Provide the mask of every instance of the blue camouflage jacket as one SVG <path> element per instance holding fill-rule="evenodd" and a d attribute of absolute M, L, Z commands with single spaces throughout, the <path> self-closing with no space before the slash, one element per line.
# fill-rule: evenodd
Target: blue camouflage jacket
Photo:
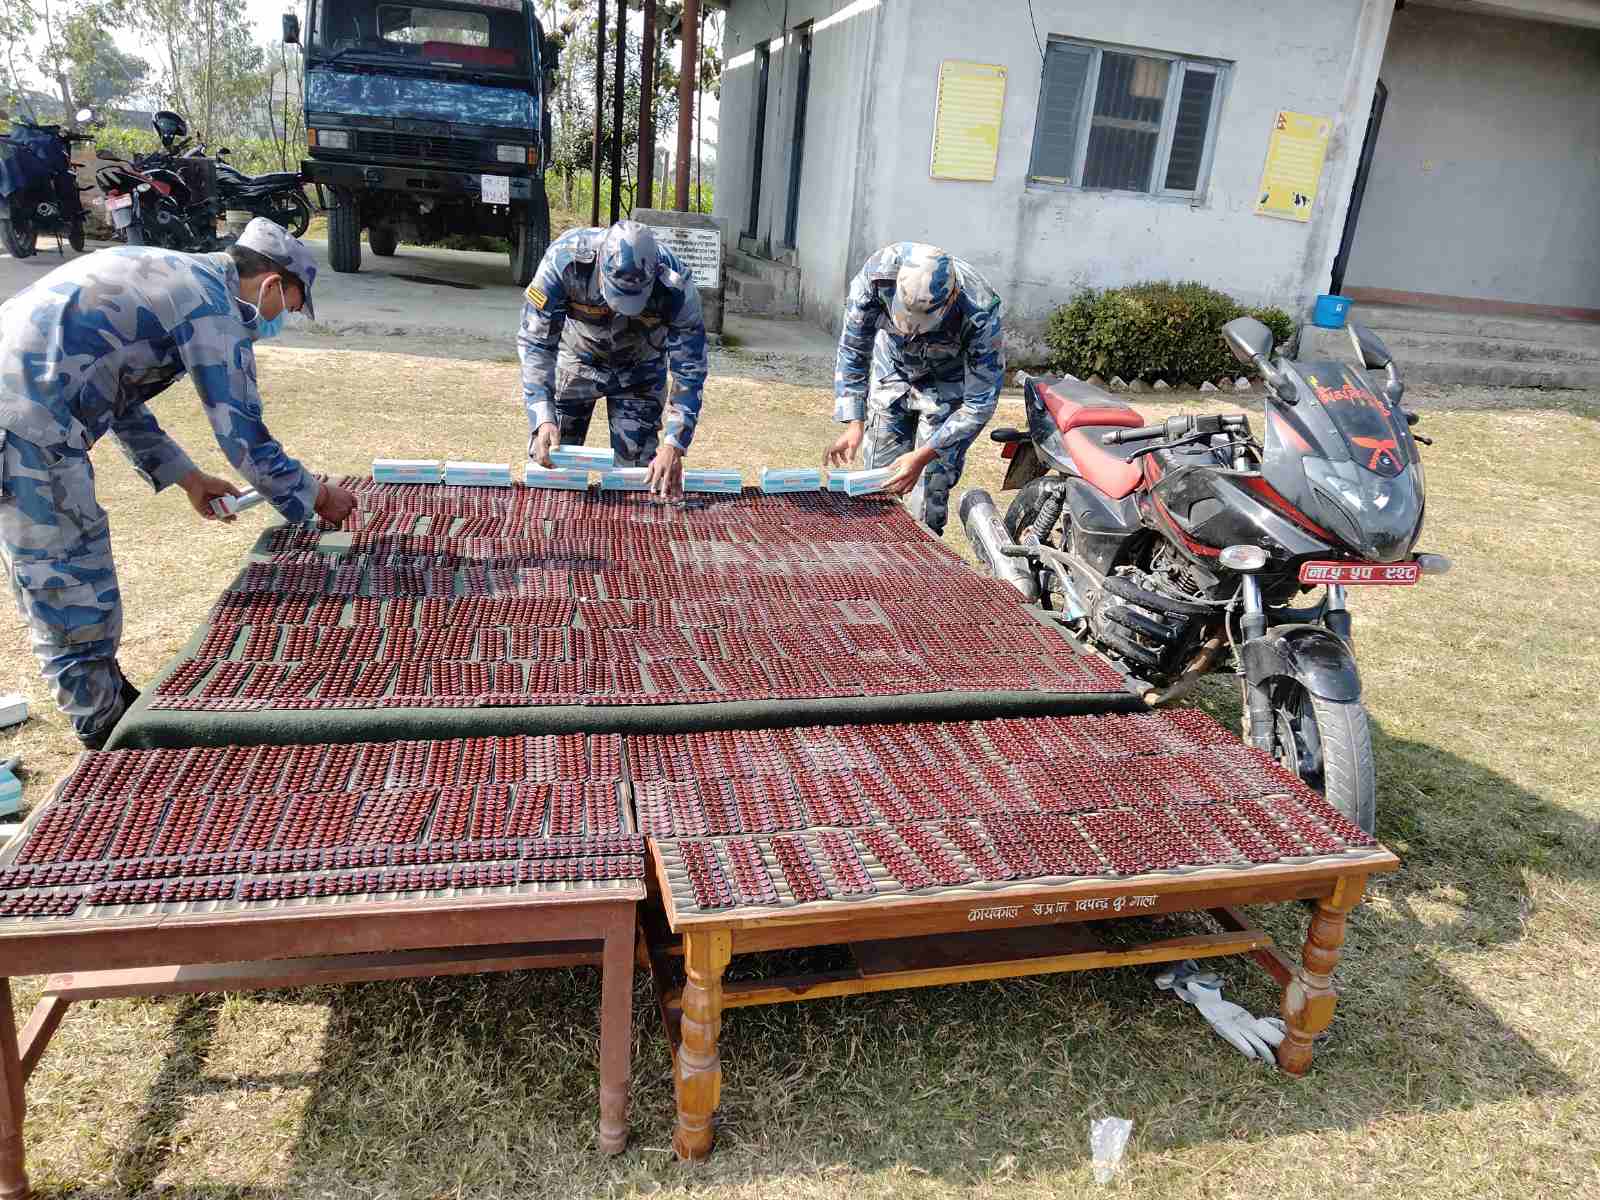
<path fill-rule="evenodd" d="M 121 247 L 81 256 L 58 268 L 0 305 L 0 429 L 42 447 L 85 451 L 109 431 L 138 473 L 159 491 L 195 469 L 191 458 L 160 426 L 147 403 L 185 373 L 192 378 L 218 442 L 229 462 L 292 523 L 311 518 L 320 485 L 272 436 L 264 423 L 251 337 L 255 311 L 237 300 L 238 271 L 227 254 L 189 254 L 142 247 Z"/>
<path fill-rule="evenodd" d="M 997 295 L 971 264 L 960 258 L 952 258 L 960 293 L 939 328 L 912 338 L 901 334 L 888 319 L 901 263 L 913 243 L 891 244 L 870 257 L 850 285 L 836 361 L 834 420 L 840 422 L 865 419 L 870 378 L 876 376 L 879 387 L 908 391 L 935 381 L 960 381 L 962 405 L 941 424 L 928 444 L 937 451 L 972 441 L 995 412 L 1004 370 L 1004 354 L 1001 303 Z"/>
<path fill-rule="evenodd" d="M 699 416 L 707 370 L 706 334 L 698 291 L 691 274 L 667 248 L 659 247 L 661 271 L 646 307 L 638 317 L 621 317 L 607 306 L 601 293 L 597 259 L 606 228 L 577 228 L 561 236 L 548 249 L 527 291 L 518 338 L 525 406 L 531 431 L 543 424 L 557 422 L 555 399 L 558 370 L 620 389 L 664 380 L 670 363 L 672 382 L 663 429 L 665 440 L 686 452 L 691 444 Z"/>

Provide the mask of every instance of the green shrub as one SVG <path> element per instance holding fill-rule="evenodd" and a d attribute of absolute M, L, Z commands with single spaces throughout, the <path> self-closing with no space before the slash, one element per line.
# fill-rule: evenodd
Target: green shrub
<path fill-rule="evenodd" d="M 1226 322 L 1244 314 L 1257 318 L 1272 330 L 1276 344 L 1286 342 L 1294 333 L 1294 321 L 1278 308 L 1253 309 L 1242 307 L 1234 298 L 1196 282 L 1148 282 L 1121 288 L 1085 291 L 1051 314 L 1044 337 L 1051 353 L 1051 368 L 1085 378 L 1094 373 L 1108 380 L 1114 375 L 1130 381 L 1137 378 L 1195 385 L 1244 370 L 1221 340 L 1220 329 Z"/>

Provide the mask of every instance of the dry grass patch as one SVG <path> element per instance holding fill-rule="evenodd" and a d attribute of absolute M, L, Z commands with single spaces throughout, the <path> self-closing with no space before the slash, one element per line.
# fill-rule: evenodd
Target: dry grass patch
<path fill-rule="evenodd" d="M 616 1161 L 595 1154 L 597 982 L 585 970 L 253 996 L 93 1003 L 73 1010 L 30 1087 L 30 1163 L 43 1194 L 283 1197 L 704 1195 L 714 1197 L 1069 1197 L 1088 1191 L 1087 1119 L 1112 1112 L 1136 1121 L 1124 1175 L 1106 1195 L 1171 1198 L 1258 1196 L 1573 1197 L 1600 1193 L 1600 967 L 1600 809 L 1590 764 L 1594 725 L 1589 694 L 1600 660 L 1591 612 L 1600 508 L 1600 429 L 1593 397 L 1504 410 L 1449 391 L 1432 396 L 1428 546 L 1456 558 L 1457 573 L 1419 588 L 1357 594 L 1356 634 L 1378 736 L 1380 834 L 1407 862 L 1352 919 L 1335 1035 L 1304 1082 L 1252 1068 L 1135 970 L 987 984 L 732 1012 L 724 1022 L 724 1120 L 715 1157 L 692 1169 L 669 1155 L 672 1105 L 667 1056 L 642 986 L 637 995 L 633 1145 Z M 525 442 L 515 364 L 269 347 L 260 354 L 271 424 L 292 452 L 331 472 L 364 470 L 375 456 L 408 453 L 515 461 Z M 254 514 L 230 530 L 203 526 L 175 493 L 152 498 L 112 451 L 97 454 L 129 611 L 124 664 L 146 677 L 193 631 L 264 521 Z M 831 433 L 828 379 L 782 360 L 718 359 L 694 456 L 703 466 L 814 463 Z M 27 801 L 36 803 L 71 761 L 73 742 L 37 682 L 22 630 L 9 622 L 0 638 L 0 686 L 22 686 L 40 715 L 3 742 L 28 756 Z M 188 385 L 178 385 L 157 411 L 202 464 L 221 464 Z M 1264 978 L 1228 962 L 1229 994 L 1261 1012 L 1276 1002 Z M 966 482 L 996 488 L 998 457 L 980 442 Z M 1288 909 L 1260 914 L 1283 941 L 1298 945 L 1302 913 Z M 1201 701 L 1229 720 L 1237 708 L 1220 680 Z M 1162 416 L 1198 396 L 1140 406 Z"/>

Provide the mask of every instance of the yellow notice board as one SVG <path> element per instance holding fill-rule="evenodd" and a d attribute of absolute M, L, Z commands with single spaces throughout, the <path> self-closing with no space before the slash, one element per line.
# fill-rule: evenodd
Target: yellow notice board
<path fill-rule="evenodd" d="M 1300 221 L 1309 221 L 1314 207 L 1331 127 L 1331 119 L 1287 111 L 1278 111 L 1269 143 L 1255 213 Z"/>
<path fill-rule="evenodd" d="M 973 181 L 992 181 L 995 177 L 1007 70 L 1005 66 L 947 59 L 940 66 L 930 173 L 933 178 Z"/>

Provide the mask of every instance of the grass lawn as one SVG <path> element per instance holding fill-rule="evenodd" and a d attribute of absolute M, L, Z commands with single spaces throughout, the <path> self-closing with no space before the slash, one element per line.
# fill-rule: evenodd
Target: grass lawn
<path fill-rule="evenodd" d="M 1157 1198 L 1379 1196 L 1423 1200 L 1600 1195 L 1600 833 L 1591 697 L 1600 657 L 1592 614 L 1600 523 L 1600 405 L 1590 396 L 1482 408 L 1440 393 L 1428 414 L 1429 548 L 1454 557 L 1456 572 L 1417 588 L 1356 592 L 1356 635 L 1377 737 L 1380 837 L 1406 860 L 1352 917 L 1333 1036 L 1303 1081 L 1251 1066 L 1135 969 L 733 1011 L 723 1022 L 723 1121 L 713 1159 L 689 1169 L 672 1160 L 670 1062 L 641 977 L 637 988 L 633 1144 L 618 1160 L 595 1153 L 597 979 L 586 970 L 261 995 L 89 1003 L 73 1008 L 29 1087 L 29 1169 L 41 1194 L 296 1197 L 614 1196 L 809 1197 L 1077 1196 L 1089 1191 L 1087 1121 L 1111 1113 L 1135 1121 L 1125 1167 L 1107 1195 Z M 322 470 L 362 471 L 377 454 L 516 460 L 524 441 L 515 364 L 267 347 L 260 356 L 270 423 L 291 450 Z M 128 607 L 124 665 L 145 678 L 194 630 L 266 518 L 254 512 L 230 529 L 203 526 L 175 492 L 153 498 L 111 448 L 96 453 Z M 815 463 L 829 434 L 829 381 L 728 355 L 714 369 L 694 461 L 706 466 Z M 27 757 L 26 801 L 36 804 L 70 763 L 75 745 L 38 682 L 20 622 L 0 631 L 0 689 L 22 688 L 37 716 L 0 746 Z M 223 466 L 190 387 L 180 382 L 156 411 L 202 465 Z M 1240 963 L 1219 959 L 1231 996 L 1259 1013 L 1276 1007 L 1269 981 Z M 1299 951 L 1302 911 L 1259 913 L 1281 941 Z M 995 449 L 975 446 L 967 483 L 997 486 Z M 1218 679 L 1201 702 L 1231 720 L 1237 708 Z M 26 1012 L 39 982 L 23 980 L 17 1002 Z"/>

